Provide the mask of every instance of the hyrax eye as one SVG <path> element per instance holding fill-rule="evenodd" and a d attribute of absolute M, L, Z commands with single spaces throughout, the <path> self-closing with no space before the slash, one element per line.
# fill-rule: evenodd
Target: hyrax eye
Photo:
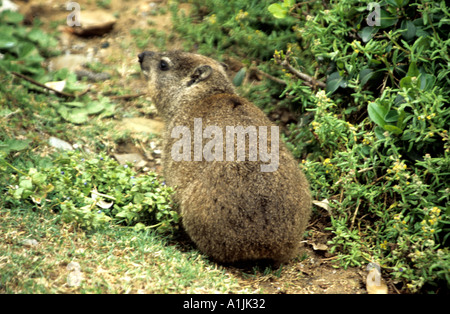
<path fill-rule="evenodd" d="M 169 70 L 169 66 L 168 62 L 164 61 L 166 60 L 161 60 L 159 64 L 159 66 L 160 70 L 165 71 Z"/>

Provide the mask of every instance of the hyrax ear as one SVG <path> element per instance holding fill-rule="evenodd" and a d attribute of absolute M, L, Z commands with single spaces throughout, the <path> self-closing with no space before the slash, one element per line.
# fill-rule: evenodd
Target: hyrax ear
<path fill-rule="evenodd" d="M 229 67 L 226 63 L 222 62 L 220 62 L 220 64 L 223 68 L 226 72 L 229 68 Z"/>
<path fill-rule="evenodd" d="M 211 75 L 213 70 L 212 70 L 211 66 L 207 65 L 200 65 L 194 70 L 191 76 L 191 80 L 188 82 L 188 86 L 190 86 L 199 82 L 205 80 Z"/>

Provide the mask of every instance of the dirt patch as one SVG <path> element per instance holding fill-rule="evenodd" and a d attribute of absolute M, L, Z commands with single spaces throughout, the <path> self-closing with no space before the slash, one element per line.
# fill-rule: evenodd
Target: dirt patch
<path fill-rule="evenodd" d="M 241 285 L 252 290 L 272 294 L 362 294 L 367 293 L 365 289 L 364 278 L 366 272 L 357 268 L 346 269 L 338 268 L 334 268 L 330 262 L 317 255 L 312 249 L 304 248 L 303 253 L 309 256 L 302 261 L 293 261 L 277 270 L 272 271 L 269 275 L 265 275 L 263 270 L 246 270 L 229 268 L 229 271 L 238 278 Z"/>
<path fill-rule="evenodd" d="M 90 54 L 102 64 L 111 66 L 110 70 L 119 77 L 114 82 L 115 88 L 130 89 L 132 93 L 146 93 L 146 82 L 141 78 L 137 63 L 137 54 L 143 50 L 158 49 L 151 39 L 145 49 L 137 48 L 130 30 L 154 28 L 158 31 L 171 32 L 171 14 L 167 9 L 167 1 L 136 1 L 132 3 L 124 1 L 111 1 L 110 5 L 103 9 L 117 16 L 117 21 L 112 30 L 102 36 L 82 37 L 64 31 L 65 25 L 60 25 L 60 47 L 65 53 L 86 55 Z M 363 268 L 353 268 L 345 269 L 333 267 L 334 257 L 327 253 L 326 244 L 332 234 L 322 232 L 323 224 L 314 222 L 310 228 L 310 236 L 305 240 L 299 253 L 300 259 L 293 261 L 279 269 L 266 272 L 264 268 L 248 268 L 226 267 L 227 271 L 238 279 L 242 288 L 249 288 L 253 291 L 261 291 L 265 293 L 365 293 L 365 278 L 368 272 Z M 141 140 L 140 136 L 147 133 L 158 134 L 162 131 L 162 124 L 159 120 L 142 117 L 132 118 L 117 121 L 117 129 L 130 132 L 130 139 L 119 143 L 113 152 L 117 154 L 140 154 L 152 170 L 160 171 L 159 141 Z M 48 1 L 32 1 L 20 2 L 20 11 L 26 15 L 26 21 L 31 24 L 36 17 L 41 20 L 43 28 L 50 33 L 54 31 L 55 21 L 64 21 L 70 12 L 65 9 L 66 0 Z M 172 34 L 172 39 L 166 45 L 167 49 L 182 48 L 181 40 Z M 82 10 L 99 9 L 95 1 L 79 1 Z M 104 85 L 113 84 L 108 81 L 93 83 L 92 90 L 103 90 Z M 134 103 L 130 101 L 124 109 L 132 107 Z M 185 4 L 182 8 L 188 12 L 189 4 Z M 280 120 L 291 118 L 287 116 Z"/>

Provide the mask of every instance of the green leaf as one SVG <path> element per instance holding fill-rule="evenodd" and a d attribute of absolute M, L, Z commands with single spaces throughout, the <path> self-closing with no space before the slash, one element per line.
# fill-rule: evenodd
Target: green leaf
<path fill-rule="evenodd" d="M 419 76 L 420 82 L 420 88 L 421 90 L 430 91 L 434 86 L 436 79 L 436 78 L 434 75 L 430 74 L 422 74 Z"/>
<path fill-rule="evenodd" d="M 372 27 L 366 26 L 368 27 L 364 27 L 358 34 L 361 38 L 364 43 L 365 43 L 371 40 L 373 36 L 377 31 L 377 28 L 373 27 Z"/>
<path fill-rule="evenodd" d="M 396 0 L 399 7 L 403 7 L 407 5 L 409 2 L 409 0 Z"/>
<path fill-rule="evenodd" d="M 283 6 L 286 8 L 290 8 L 295 5 L 296 1 L 297 0 L 284 0 Z"/>
<path fill-rule="evenodd" d="M 405 128 L 406 124 L 405 125 L 404 120 L 406 116 L 406 114 L 404 110 L 400 110 L 399 115 L 398 113 L 397 126 L 398 127 L 403 130 Z"/>
<path fill-rule="evenodd" d="M 146 227 L 142 222 L 141 224 L 140 222 L 136 224 L 133 228 L 133 229 L 137 231 L 144 230 L 146 229 Z"/>
<path fill-rule="evenodd" d="M 387 124 L 382 127 L 385 129 L 385 130 L 395 134 L 398 135 L 402 133 L 402 130 L 401 129 L 397 127 L 392 125 Z"/>
<path fill-rule="evenodd" d="M 430 48 L 430 39 L 428 38 L 429 34 L 428 33 L 423 36 L 425 37 L 419 37 L 414 43 L 412 47 L 412 50 L 418 52 L 418 53 L 422 52 L 422 51 Z M 419 33 L 419 29 L 416 25 L 417 35 L 417 36 L 421 36 Z"/>
<path fill-rule="evenodd" d="M 376 126 L 374 130 L 374 132 L 377 138 L 380 139 L 385 139 L 385 135 L 384 134 L 385 130 L 381 127 L 380 126 Z"/>
<path fill-rule="evenodd" d="M 57 41 L 52 37 L 45 33 L 41 30 L 37 28 L 33 28 L 27 35 L 28 39 L 36 43 L 41 47 L 43 48 L 47 48 L 52 47 L 57 45 Z"/>
<path fill-rule="evenodd" d="M 141 193 L 137 193 L 134 195 L 133 202 L 133 203 L 138 204 L 142 203 L 144 199 L 144 195 Z"/>
<path fill-rule="evenodd" d="M 372 69 L 368 68 L 364 69 L 362 69 L 359 74 L 359 77 L 361 86 L 363 86 L 373 77 L 374 73 L 374 72 Z"/>
<path fill-rule="evenodd" d="M 8 24 L 18 24 L 22 22 L 24 18 L 24 16 L 18 12 L 16 12 L 8 10 L 9 11 L 5 11 L 0 14 L 0 21 L 2 21 Z"/>
<path fill-rule="evenodd" d="M 392 26 L 396 24 L 398 20 L 398 18 L 387 11 L 383 9 L 380 9 L 380 28 L 387 28 Z"/>
<path fill-rule="evenodd" d="M 32 180 L 35 184 L 39 186 L 44 184 L 46 181 L 47 177 L 48 176 L 43 173 L 39 172 L 37 172 L 32 175 L 31 176 Z"/>
<path fill-rule="evenodd" d="M 93 101 L 89 103 L 88 103 L 86 107 L 86 110 L 88 114 L 95 114 L 100 112 L 105 109 L 105 104 L 99 101 Z"/>
<path fill-rule="evenodd" d="M 233 79 L 233 84 L 238 87 L 239 85 L 240 87 L 245 77 L 247 68 L 245 66 L 238 71 Z"/>
<path fill-rule="evenodd" d="M 386 0 L 386 1 L 388 4 L 394 6 L 392 7 L 400 8 L 408 4 L 409 0 Z"/>
<path fill-rule="evenodd" d="M 32 140 L 21 140 L 11 139 L 7 139 L 6 141 L 2 143 L 0 141 L 0 150 L 5 152 L 8 153 L 12 151 L 20 151 L 26 149 L 31 141 Z"/>
<path fill-rule="evenodd" d="M 398 114 L 397 110 L 390 110 L 387 115 L 384 117 L 384 121 L 388 123 L 392 123 L 397 122 L 398 118 L 399 118 L 399 114 Z"/>
<path fill-rule="evenodd" d="M 339 87 L 345 87 L 346 83 L 346 80 L 342 77 L 340 76 L 339 72 L 335 72 L 331 74 L 330 75 L 327 80 L 326 84 L 326 92 L 331 94 L 335 92 Z"/>
<path fill-rule="evenodd" d="M 406 21 L 402 21 L 401 28 L 403 32 L 402 35 L 407 41 L 411 40 L 415 37 L 416 33 L 416 27 L 413 22 L 412 22 L 408 20 Z"/>
<path fill-rule="evenodd" d="M 280 19 L 285 18 L 288 12 L 288 8 L 285 7 L 278 3 L 274 3 L 274 4 L 269 5 L 268 9 L 271 14 L 276 18 Z"/>
<path fill-rule="evenodd" d="M 406 76 L 413 77 L 418 77 L 420 73 L 417 66 L 416 62 L 411 62 L 409 66 L 408 71 Z"/>
<path fill-rule="evenodd" d="M 407 89 L 413 87 L 412 81 L 411 77 L 407 76 L 403 78 L 400 81 L 400 86 L 402 89 L 405 88 Z"/>
<path fill-rule="evenodd" d="M 13 195 L 14 198 L 19 200 L 20 199 L 22 198 L 22 195 L 24 191 L 24 189 L 19 187 L 20 188 L 15 189 Z"/>
<path fill-rule="evenodd" d="M 33 188 L 32 180 L 29 178 L 22 178 L 20 181 L 19 186 L 25 190 L 31 191 Z"/>
<path fill-rule="evenodd" d="M 15 47 L 17 44 L 17 40 L 13 37 L 9 35 L 3 33 L 0 39 L 0 49 L 9 49 Z"/>
<path fill-rule="evenodd" d="M 376 103 L 372 102 L 368 104 L 368 113 L 371 120 L 380 126 L 384 127 L 385 123 L 386 125 L 385 118 L 388 112 L 387 108 Z"/>
<path fill-rule="evenodd" d="M 74 110 L 69 114 L 68 119 L 69 121 L 76 124 L 80 124 L 84 123 L 88 121 L 88 114 L 86 110 Z"/>

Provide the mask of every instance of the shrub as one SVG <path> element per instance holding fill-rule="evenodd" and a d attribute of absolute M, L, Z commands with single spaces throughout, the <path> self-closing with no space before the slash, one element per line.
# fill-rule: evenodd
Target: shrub
<path fill-rule="evenodd" d="M 189 16 L 185 16 L 179 13 L 176 6 L 172 7 L 175 29 L 187 38 L 186 43 L 192 47 L 197 44 L 200 53 L 207 54 L 224 51 L 226 49 L 242 56 L 267 60 L 271 58 L 274 49 L 285 49 L 287 42 L 296 39 L 290 28 L 295 24 L 295 19 L 289 17 L 281 20 L 273 18 L 267 7 L 272 1 L 268 0 L 234 1 L 209 0 L 211 1 L 193 0 L 193 13 Z"/>
<path fill-rule="evenodd" d="M 323 76 L 327 75 L 326 93 L 318 91 L 313 102 L 307 109 L 315 114 L 308 130 L 299 130 L 292 126 L 293 147 L 308 140 L 314 142 L 315 154 L 303 164 L 318 198 L 330 199 L 333 238 L 331 252 L 337 252 L 342 265 L 358 265 L 366 261 L 376 260 L 397 280 L 403 280 L 408 291 L 417 291 L 426 284 L 450 283 L 450 256 L 448 248 L 448 239 L 450 208 L 450 169 L 448 129 L 450 122 L 448 66 L 450 43 L 442 41 L 449 27 L 442 20 L 450 16 L 444 2 L 416 1 L 387 1 L 381 4 L 381 22 L 379 27 L 365 26 L 366 7 L 357 1 L 341 1 L 326 9 L 310 12 L 296 29 L 304 45 L 291 49 L 294 58 L 303 58 L 297 51 L 309 48 L 315 59 L 310 64 Z M 295 94 L 303 88 L 300 81 L 296 80 L 288 86 L 289 93 Z"/>
<path fill-rule="evenodd" d="M 168 187 L 152 172 L 138 176 L 131 168 L 132 164 L 120 165 L 113 159 L 103 154 L 97 155 L 91 155 L 76 151 L 62 153 L 29 168 L 27 173 L 15 168 L 4 159 L 1 164 L 11 167 L 21 175 L 12 178 L 16 182 L 10 182 L 6 202 L 17 205 L 17 201 L 30 203 L 40 210 L 50 210 L 60 213 L 64 222 L 73 222 L 87 229 L 94 229 L 105 227 L 110 220 L 116 223 L 134 226 L 139 229 L 146 228 L 153 228 L 161 232 L 173 232 L 177 227 L 179 217 L 171 200 L 172 188 Z"/>
<path fill-rule="evenodd" d="M 286 0 L 281 2 L 262 1 L 244 4 L 240 1 L 227 1 L 225 7 L 213 1 L 199 1 L 194 15 L 188 21 L 197 20 L 194 26 L 178 24 L 177 29 L 198 43 L 200 52 L 221 55 L 224 48 L 249 58 L 271 74 L 284 80 L 287 86 L 276 101 L 291 102 L 290 108 L 297 109 L 299 123 L 290 125 L 285 136 L 287 144 L 297 158 L 302 159 L 301 165 L 309 179 L 314 198 L 329 204 L 330 229 L 334 236 L 330 243 L 332 252 L 337 254 L 340 265 L 347 267 L 376 261 L 403 291 L 415 292 L 425 288 L 437 290 L 450 286 L 449 226 L 450 222 L 450 144 L 448 132 L 450 123 L 449 48 L 448 34 L 450 13 L 445 1 L 413 0 L 387 0 L 379 3 L 380 14 L 379 25 L 369 26 L 366 19 L 373 10 L 368 10 L 368 1 L 351 0 L 309 3 Z M 272 27 L 263 29 L 265 44 L 262 48 L 254 38 L 244 42 L 245 35 L 254 36 L 262 20 Z M 257 100 L 260 106 L 273 107 L 273 102 L 268 96 Z M 293 69 L 308 75 L 311 81 L 300 80 Z M 245 11 L 247 23 L 237 23 Z M 327 82 L 323 91 L 316 82 Z M 220 51 L 206 49 L 204 43 Z M 272 61 L 267 61 L 269 54 L 273 55 Z"/>
<path fill-rule="evenodd" d="M 41 62 L 44 61 L 43 56 L 50 56 L 56 53 L 54 49 L 57 43 L 55 38 L 47 34 L 35 26 L 30 30 L 25 27 L 20 25 L 24 18 L 19 12 L 5 11 L 0 13 L 0 32 L 2 36 L 0 40 L 0 51 L 1 55 L 0 62 L 0 70 L 5 70 L 32 74 L 38 76 L 43 75 L 45 71 L 41 66 Z"/>

